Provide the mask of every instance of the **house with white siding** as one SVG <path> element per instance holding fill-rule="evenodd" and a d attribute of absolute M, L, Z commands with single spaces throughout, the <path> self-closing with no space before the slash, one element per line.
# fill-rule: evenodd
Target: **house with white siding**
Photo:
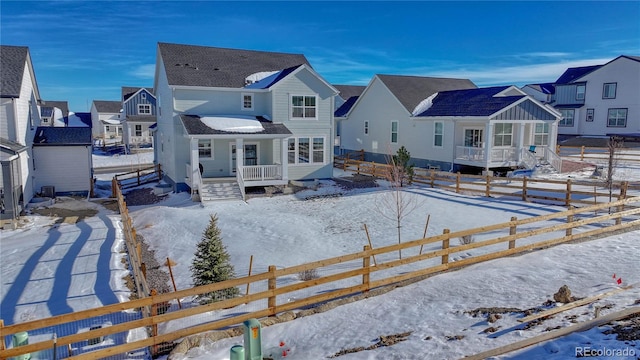
<path fill-rule="evenodd" d="M 34 162 L 32 147 L 33 140 L 36 129 L 40 124 L 40 114 L 38 106 L 41 99 L 30 54 L 29 47 L 0 45 L 0 161 L 2 172 L 2 183 L 0 183 L 0 202 L 3 206 L 0 210 L 0 219 L 15 219 L 27 203 L 31 200 L 35 193 L 33 168 Z"/>
<path fill-rule="evenodd" d="M 122 122 L 124 118 L 122 111 L 122 101 L 98 100 L 93 100 L 91 108 L 92 136 L 94 140 L 101 144 L 116 143 L 122 142 L 122 137 L 123 133 Z"/>
<path fill-rule="evenodd" d="M 605 64 L 567 69 L 555 82 L 555 98 L 554 107 L 563 114 L 563 118 L 559 124 L 559 134 L 564 135 L 597 136 L 616 135 L 636 135 L 640 133 L 640 97 L 637 92 L 640 87 L 640 56 L 633 56 L 621 55 Z"/>
<path fill-rule="evenodd" d="M 122 112 L 124 115 L 124 121 L 122 122 L 124 143 L 128 151 L 141 148 L 149 148 L 153 147 L 153 138 L 149 127 L 155 123 L 157 114 L 156 109 L 156 98 L 151 88 L 135 87 L 122 87 Z"/>
<path fill-rule="evenodd" d="M 223 188 L 232 193 L 243 195 L 248 187 L 285 186 L 292 180 L 312 180 L 332 177 L 333 150 L 332 152 L 334 99 L 338 91 L 324 80 L 311 66 L 304 55 L 177 44 L 158 43 L 154 91 L 157 100 L 157 124 L 154 128 L 154 150 L 156 163 L 161 165 L 166 181 L 172 184 L 176 191 L 190 191 L 203 201 L 223 197 L 218 190 Z"/>
<path fill-rule="evenodd" d="M 50 126 L 63 127 L 68 126 L 69 112 L 68 105 L 68 101 L 53 101 L 47 100 L 40 103 L 41 126 Z"/>
<path fill-rule="evenodd" d="M 357 85 L 332 85 L 340 92 L 335 98 L 334 127 L 334 155 L 341 155 L 340 150 L 341 121 L 345 120 L 345 116 L 355 103 L 366 87 Z"/>
<path fill-rule="evenodd" d="M 533 166 L 543 159 L 559 166 L 559 159 L 555 154 L 557 127 L 560 114 L 550 107 L 544 105 L 514 86 L 477 88 L 470 80 L 388 75 L 376 75 L 355 103 L 341 121 L 342 132 L 340 141 L 342 153 L 364 149 L 366 161 L 386 162 L 387 157 L 394 154 L 402 145 L 410 152 L 413 164 L 420 167 L 430 167 L 444 170 L 477 172 L 523 166 Z"/>

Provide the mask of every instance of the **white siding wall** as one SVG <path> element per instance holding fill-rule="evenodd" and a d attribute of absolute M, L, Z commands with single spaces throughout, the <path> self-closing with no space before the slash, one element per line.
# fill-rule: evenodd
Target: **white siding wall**
<path fill-rule="evenodd" d="M 300 179 L 331 178 L 333 173 L 333 119 L 334 103 L 333 94 L 325 84 L 307 70 L 303 69 L 282 81 L 274 88 L 272 96 L 273 106 L 272 121 L 281 122 L 292 132 L 294 137 L 323 137 L 325 142 L 325 163 L 321 165 L 289 165 L 288 174 L 290 179 Z M 292 95 L 317 96 L 316 120 L 290 120 L 290 104 Z"/>
<path fill-rule="evenodd" d="M 0 101 L 0 136 L 10 140 L 15 140 L 15 116 L 13 104 L 13 99 L 3 98 Z"/>
<path fill-rule="evenodd" d="M 34 182 L 32 164 L 32 160 L 31 151 L 29 151 L 20 153 L 20 168 L 22 184 L 23 195 L 25 207 L 29 203 L 32 198 L 34 194 Z"/>
<path fill-rule="evenodd" d="M 42 186 L 46 186 L 50 185 L 55 186 L 56 192 L 82 192 L 90 190 L 91 168 L 91 147 L 71 146 L 37 146 L 33 148 L 36 159 L 35 182 L 35 191 L 39 192 Z"/>
<path fill-rule="evenodd" d="M 182 149 L 176 148 L 176 139 L 182 136 L 182 131 L 179 116 L 175 114 L 173 106 L 173 92 L 169 87 L 162 59 L 158 56 L 158 60 L 156 64 L 158 68 L 157 72 L 158 76 L 154 91 L 157 97 L 159 106 L 156 136 L 157 140 L 156 148 L 158 149 L 156 153 L 158 157 L 154 160 L 158 163 L 162 165 L 162 169 L 165 174 L 175 182 L 184 182 L 186 174 L 185 167 L 185 163 L 189 162 L 189 147 Z M 175 165 L 181 160 L 181 167 L 179 168 Z M 181 131 L 177 134 L 176 135 L 176 131 Z"/>
<path fill-rule="evenodd" d="M 579 117 L 577 111 L 575 120 L 578 125 L 580 134 L 593 135 L 603 135 L 607 133 L 640 133 L 640 62 L 631 60 L 623 57 L 603 67 L 584 77 L 587 82 L 587 88 L 585 96 L 585 106 L 581 109 Z M 608 108 L 627 108 L 627 124 L 626 128 L 612 127 L 607 127 Z M 617 83 L 616 99 L 602 99 L 604 83 Z M 586 108 L 594 108 L 594 122 L 586 122 Z"/>

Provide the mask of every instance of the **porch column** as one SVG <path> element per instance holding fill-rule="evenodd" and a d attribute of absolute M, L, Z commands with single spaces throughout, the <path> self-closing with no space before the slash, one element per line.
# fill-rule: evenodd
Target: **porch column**
<path fill-rule="evenodd" d="M 236 175 L 241 177 L 244 178 L 243 170 L 244 164 L 244 146 L 243 139 L 241 138 L 237 138 L 236 141 Z"/>
<path fill-rule="evenodd" d="M 485 152 L 485 170 L 488 171 L 489 169 L 489 164 L 491 161 L 492 136 L 492 122 L 490 121 L 486 124 L 485 128 L 486 138 L 484 146 Z"/>
<path fill-rule="evenodd" d="M 188 175 L 191 181 L 192 191 L 201 182 L 197 179 L 201 178 L 199 171 L 199 159 L 198 142 L 198 138 L 190 138 L 190 156 L 191 170 L 191 174 Z"/>
<path fill-rule="evenodd" d="M 281 153 L 282 161 L 281 160 L 282 166 L 282 180 L 287 181 L 288 181 L 288 139 L 282 139 Z"/>
<path fill-rule="evenodd" d="M 524 123 L 520 123 L 519 126 L 519 137 L 518 141 L 517 154 L 516 154 L 519 164 L 521 160 L 522 162 L 522 154 L 523 150 L 521 150 L 525 147 L 524 138 L 524 134 L 526 126 Z M 534 126 L 536 125 L 532 125 L 530 126 Z"/>

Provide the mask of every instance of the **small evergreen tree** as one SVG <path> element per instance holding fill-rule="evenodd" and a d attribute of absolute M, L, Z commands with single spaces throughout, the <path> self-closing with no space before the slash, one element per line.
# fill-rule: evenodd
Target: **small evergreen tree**
<path fill-rule="evenodd" d="M 198 244 L 190 269 L 192 273 L 192 278 L 195 286 L 200 286 L 215 283 L 233 278 L 235 274 L 233 266 L 230 262 L 230 257 L 222 241 L 221 232 L 217 225 L 217 215 L 210 215 L 211 219 L 208 226 L 204 232 L 201 240 Z M 238 288 L 232 287 L 200 295 L 199 299 L 201 303 L 207 303 L 235 297 L 239 294 Z"/>
<path fill-rule="evenodd" d="M 409 163 L 411 157 L 409 151 L 402 145 L 397 151 L 396 155 L 393 155 L 392 160 L 393 163 L 391 165 L 399 167 L 400 173 L 399 179 L 401 188 L 404 184 L 404 180 L 407 179 L 408 184 L 412 184 L 414 173 L 414 165 Z"/>

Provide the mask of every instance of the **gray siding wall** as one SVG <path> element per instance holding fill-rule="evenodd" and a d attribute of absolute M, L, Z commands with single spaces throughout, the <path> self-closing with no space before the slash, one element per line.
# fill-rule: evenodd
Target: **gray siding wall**
<path fill-rule="evenodd" d="M 128 115 L 138 115 L 138 104 L 151 104 L 151 109 L 152 115 L 156 115 L 156 99 L 150 93 L 145 90 L 143 90 L 131 97 L 124 103 L 124 107 L 123 111 Z M 145 98 L 143 98 L 143 94 L 145 94 Z"/>
<path fill-rule="evenodd" d="M 499 114 L 492 118 L 496 120 L 553 120 L 555 119 L 550 113 L 531 101 L 532 100 L 527 100 Z"/>
<path fill-rule="evenodd" d="M 2 137 L 11 140 L 15 139 L 15 117 L 12 99 L 2 98 L 0 101 L 0 133 Z"/>
<path fill-rule="evenodd" d="M 555 94 L 556 104 L 560 105 L 563 104 L 583 104 L 585 100 L 576 100 L 576 84 L 570 84 L 568 85 L 562 85 L 556 86 L 556 92 Z"/>
<path fill-rule="evenodd" d="M 226 115 L 231 114 L 253 116 L 269 114 L 269 108 L 268 104 L 269 98 L 268 93 L 239 89 L 235 90 L 195 90 L 179 89 L 175 91 L 175 110 L 181 113 L 197 115 Z M 246 93 L 253 93 L 254 97 L 254 110 L 244 110 L 242 107 L 242 95 Z"/>

